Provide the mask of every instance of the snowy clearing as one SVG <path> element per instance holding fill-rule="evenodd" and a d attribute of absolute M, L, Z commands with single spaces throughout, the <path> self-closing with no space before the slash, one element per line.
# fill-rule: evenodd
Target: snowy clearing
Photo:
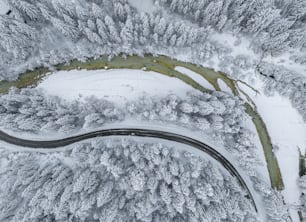
<path fill-rule="evenodd" d="M 194 90 L 192 87 L 175 78 L 168 77 L 164 75 L 149 71 L 149 72 L 140 70 L 122 69 L 118 70 L 114 69 L 115 70 L 95 70 L 91 71 L 87 70 L 82 70 L 62 71 L 51 74 L 43 81 L 38 86 L 38 88 L 42 88 L 49 94 L 59 96 L 67 100 L 83 99 L 93 95 L 99 98 L 106 99 L 118 104 L 122 104 L 127 101 L 134 100 L 145 94 L 149 94 L 151 96 L 165 96 L 171 93 L 175 93 L 176 95 L 184 97 L 188 91 Z"/>
<path fill-rule="evenodd" d="M 140 12 L 152 13 L 156 7 L 155 6 L 153 0 L 128 0 L 128 2 Z"/>
<path fill-rule="evenodd" d="M 184 74 L 188 76 L 201 85 L 206 88 L 211 90 L 215 90 L 213 86 L 203 77 L 199 74 L 194 72 L 191 70 L 184 67 L 177 66 L 176 65 L 175 70 Z"/>
<path fill-rule="evenodd" d="M 304 149 L 306 146 L 306 141 L 305 137 L 306 131 L 306 125 L 298 112 L 292 106 L 289 100 L 276 93 L 270 97 L 265 96 L 263 93 L 255 95 L 255 93 L 243 84 L 238 83 L 240 88 L 244 90 L 252 99 L 255 103 L 259 112 L 266 124 L 273 144 L 279 147 L 279 149 L 275 151 L 276 156 L 278 160 L 284 184 L 284 190 L 282 191 L 286 203 L 290 205 L 298 204 L 300 192 L 297 183 L 299 168 L 298 163 L 299 157 L 298 148 Z M 291 216 L 293 221 L 298 221 L 298 214 L 293 210 L 291 210 Z M 258 78 L 256 84 L 256 89 L 262 92 L 262 84 Z"/>

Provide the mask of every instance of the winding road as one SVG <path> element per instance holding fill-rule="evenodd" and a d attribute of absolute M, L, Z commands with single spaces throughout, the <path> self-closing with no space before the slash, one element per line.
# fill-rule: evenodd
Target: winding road
<path fill-rule="evenodd" d="M 120 128 L 116 129 L 110 129 L 100 130 L 83 134 L 56 140 L 44 141 L 36 141 L 23 139 L 12 136 L 0 130 L 0 140 L 4 141 L 4 142 L 23 147 L 31 148 L 48 149 L 54 149 L 65 146 L 84 140 L 97 137 L 116 136 L 133 136 L 144 137 L 157 138 L 180 143 L 191 146 L 202 151 L 206 153 L 212 157 L 225 167 L 230 174 L 237 179 L 240 185 L 247 193 L 246 197 L 251 201 L 254 208 L 257 213 L 258 211 L 255 202 L 251 193 L 242 177 L 238 172 L 234 166 L 222 155 L 217 151 L 211 147 L 206 144 L 192 138 L 178 134 L 163 131 L 155 130 L 132 128 Z"/>

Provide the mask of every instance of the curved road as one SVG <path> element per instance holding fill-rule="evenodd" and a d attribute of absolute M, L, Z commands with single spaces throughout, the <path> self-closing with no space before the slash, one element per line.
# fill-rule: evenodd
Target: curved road
<path fill-rule="evenodd" d="M 251 200 L 253 207 L 257 213 L 257 208 L 254 200 L 252 195 L 245 182 L 241 176 L 232 164 L 223 156 L 217 151 L 211 147 L 199 141 L 186 136 L 181 135 L 164 131 L 143 129 L 131 128 L 120 128 L 118 129 L 109 129 L 96 131 L 74 136 L 56 140 L 44 141 L 37 141 L 27 140 L 15 137 L 7 134 L 0 130 L 0 140 L 19 146 L 34 148 L 40 148 L 53 149 L 69 145 L 83 140 L 97 137 L 114 136 L 133 136 L 146 137 L 157 138 L 176 142 L 188 145 L 200 150 L 206 153 L 212 157 L 224 166 L 231 175 L 235 177 L 238 181 L 240 185 L 247 193 L 246 197 Z"/>

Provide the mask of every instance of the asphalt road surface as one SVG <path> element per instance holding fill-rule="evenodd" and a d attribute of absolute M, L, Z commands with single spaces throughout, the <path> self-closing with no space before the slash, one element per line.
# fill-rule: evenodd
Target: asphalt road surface
<path fill-rule="evenodd" d="M 27 140 L 15 137 L 7 134 L 0 130 L 0 140 L 15 145 L 23 147 L 31 148 L 48 149 L 54 149 L 69 145 L 83 140 L 97 137 L 116 136 L 133 136 L 144 137 L 157 138 L 176 142 L 191 146 L 202 151 L 206 153 L 212 157 L 224 166 L 231 175 L 236 178 L 240 185 L 247 193 L 246 197 L 251 201 L 254 208 L 257 213 L 257 208 L 254 200 L 252 195 L 245 182 L 241 176 L 232 164 L 222 155 L 217 151 L 211 147 L 199 141 L 192 138 L 177 134 L 163 131 L 155 130 L 144 129 L 130 128 L 120 128 L 116 129 L 108 129 L 96 131 L 74 136 L 56 140 L 44 141 L 39 141 Z"/>

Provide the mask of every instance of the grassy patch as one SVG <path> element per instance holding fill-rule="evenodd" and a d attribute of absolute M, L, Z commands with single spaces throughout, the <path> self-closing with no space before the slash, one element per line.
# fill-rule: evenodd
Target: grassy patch
<path fill-rule="evenodd" d="M 272 187 L 277 189 L 278 190 L 282 190 L 284 187 L 280 170 L 278 163 L 273 151 L 273 147 L 271 141 L 271 139 L 267 130 L 266 126 L 264 122 L 256 110 L 252 108 L 249 104 L 245 103 L 246 111 L 248 115 L 252 117 L 252 120 L 255 126 L 261 142 L 263 149 L 266 161 L 270 179 Z"/>
<path fill-rule="evenodd" d="M 0 81 L 0 93 L 7 93 L 10 87 L 24 88 L 30 86 L 35 85 L 46 75 L 49 70 L 45 68 L 38 68 L 32 71 L 28 71 L 25 73 L 20 75 L 18 79 L 14 81 Z"/>

